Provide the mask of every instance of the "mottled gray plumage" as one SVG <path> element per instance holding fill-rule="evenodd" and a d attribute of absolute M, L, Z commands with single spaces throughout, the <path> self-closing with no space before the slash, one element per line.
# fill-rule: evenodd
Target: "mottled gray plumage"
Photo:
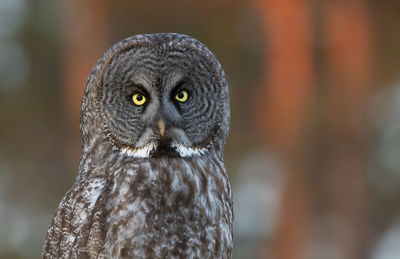
<path fill-rule="evenodd" d="M 125 39 L 108 50 L 95 66 L 90 76 L 84 93 L 81 110 L 82 155 L 76 181 L 60 203 L 47 234 L 43 252 L 43 258 L 195 258 L 230 258 L 232 250 L 232 228 L 233 216 L 230 186 L 223 162 L 223 148 L 229 129 L 229 98 L 228 87 L 223 70 L 214 56 L 203 44 L 187 35 L 171 34 L 138 35 Z M 132 101 L 132 95 L 139 93 L 147 99 L 145 105 L 135 105 Z M 176 93 L 183 90 L 189 94 L 186 102 L 177 102 Z"/>

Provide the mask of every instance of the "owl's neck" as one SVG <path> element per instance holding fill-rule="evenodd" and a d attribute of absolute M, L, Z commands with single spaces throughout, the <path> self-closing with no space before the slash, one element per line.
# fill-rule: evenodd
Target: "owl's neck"
<path fill-rule="evenodd" d="M 201 156 L 184 158 L 178 157 L 134 158 L 128 156 L 116 147 L 103 140 L 91 142 L 84 148 L 80 163 L 79 173 L 77 177 L 77 181 L 98 177 L 116 182 L 117 183 L 134 182 L 139 189 L 145 189 L 154 193 L 167 194 L 172 194 L 176 193 L 189 199 L 191 195 L 196 195 L 209 192 L 226 192 L 226 198 L 230 200 L 230 188 L 221 153 L 220 152 L 212 151 Z"/>

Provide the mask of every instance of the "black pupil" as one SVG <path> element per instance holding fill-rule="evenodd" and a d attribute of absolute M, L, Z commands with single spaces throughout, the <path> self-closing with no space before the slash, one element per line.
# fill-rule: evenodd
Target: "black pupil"
<path fill-rule="evenodd" d="M 179 92 L 177 96 L 179 99 L 183 99 L 184 98 L 184 94 L 181 92 L 180 93 Z"/>
<path fill-rule="evenodd" d="M 142 101 L 143 97 L 142 95 L 137 95 L 136 100 L 138 101 Z"/>

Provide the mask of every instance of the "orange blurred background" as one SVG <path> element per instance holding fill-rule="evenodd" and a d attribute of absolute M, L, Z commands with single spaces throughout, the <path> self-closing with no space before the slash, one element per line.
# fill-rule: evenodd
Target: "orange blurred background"
<path fill-rule="evenodd" d="M 235 213 L 234 258 L 317 259 L 400 259 L 400 33 L 400 2 L 369 0 L 271 0 L 197 1 L 175 0 L 168 1 L 76 0 L 0 0 L 0 258 L 38 258 L 48 225 L 61 198 L 73 183 L 80 157 L 79 114 L 80 102 L 87 78 L 94 64 L 110 46 L 126 37 L 140 33 L 173 32 L 185 33 L 205 43 L 220 61 L 226 73 L 231 91 L 231 131 L 225 150 L 225 160 L 233 187 Z"/>

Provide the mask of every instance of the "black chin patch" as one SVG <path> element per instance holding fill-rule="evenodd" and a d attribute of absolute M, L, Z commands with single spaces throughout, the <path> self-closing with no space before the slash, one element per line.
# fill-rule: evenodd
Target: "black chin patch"
<path fill-rule="evenodd" d="M 178 157 L 179 155 L 179 154 L 175 149 L 170 146 L 170 141 L 164 140 L 160 140 L 158 144 L 158 148 L 150 152 L 150 157 Z"/>

